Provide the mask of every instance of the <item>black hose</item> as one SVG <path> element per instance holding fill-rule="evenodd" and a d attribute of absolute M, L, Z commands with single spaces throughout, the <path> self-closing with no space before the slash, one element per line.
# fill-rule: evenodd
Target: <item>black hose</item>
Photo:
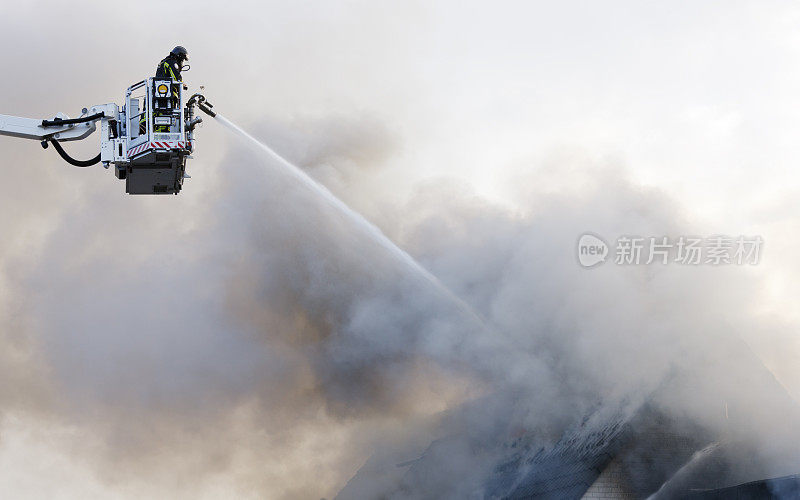
<path fill-rule="evenodd" d="M 42 127 L 47 127 L 58 126 L 81 123 L 92 121 L 102 118 L 105 116 L 104 112 L 101 112 L 94 115 L 83 117 L 82 118 L 68 119 L 64 120 L 59 118 L 55 118 L 52 120 L 43 120 L 41 124 Z"/>
<path fill-rule="evenodd" d="M 94 165 L 100 162 L 102 156 L 99 154 L 95 157 L 89 160 L 77 160 L 69 156 L 56 139 L 50 139 L 50 141 L 56 150 L 63 159 L 72 165 L 79 167 L 86 167 Z M 46 148 L 47 142 L 42 141 L 42 146 Z"/>

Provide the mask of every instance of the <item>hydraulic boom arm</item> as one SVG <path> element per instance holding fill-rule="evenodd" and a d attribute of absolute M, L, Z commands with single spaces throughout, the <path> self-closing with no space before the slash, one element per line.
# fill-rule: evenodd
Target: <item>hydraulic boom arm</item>
<path fill-rule="evenodd" d="M 113 119 L 118 112 L 117 106 L 113 104 L 106 104 L 83 110 L 83 114 L 78 119 L 71 119 L 63 113 L 58 113 L 53 120 L 43 120 L 5 115 L 0 115 L 0 135 L 43 141 L 53 140 L 64 141 L 70 141 L 83 139 L 92 134 L 96 129 L 96 121 L 105 118 Z"/>

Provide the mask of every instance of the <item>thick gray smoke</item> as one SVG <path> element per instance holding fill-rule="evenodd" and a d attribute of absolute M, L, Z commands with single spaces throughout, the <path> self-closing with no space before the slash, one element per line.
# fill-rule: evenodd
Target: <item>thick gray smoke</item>
<path fill-rule="evenodd" d="M 729 347 L 743 330 L 764 327 L 749 308 L 749 296 L 758 284 L 733 269 L 605 266 L 588 272 L 575 263 L 574 246 L 580 233 L 673 235 L 703 231 L 687 224 L 678 207 L 658 191 L 631 183 L 622 165 L 585 160 L 581 155 L 558 153 L 518 182 L 521 210 L 512 211 L 481 199 L 467 187 L 444 179 L 428 181 L 404 207 L 383 205 L 379 224 L 486 322 L 481 329 L 457 306 L 313 193 L 278 173 L 267 159 L 236 145 L 224 159 L 219 189 L 191 213 L 173 199 L 130 199 L 137 209 L 98 210 L 97 206 L 121 207 L 116 192 L 96 193 L 91 204 L 74 204 L 38 251 L 8 261 L 2 274 L 17 301 L 6 301 L 3 399 L 6 410 L 65 430 L 53 440 L 96 474 L 105 489 L 131 495 L 162 493 L 188 497 L 230 490 L 242 495 L 295 498 L 333 495 L 370 455 L 416 441 L 424 447 L 424 429 L 438 428 L 437 434 L 491 429 L 511 421 L 551 440 L 599 401 L 611 407 L 644 399 L 676 370 L 691 372 L 700 389 L 667 400 L 668 410 L 711 422 L 729 400 L 738 408 L 752 407 L 739 431 L 766 457 L 758 467 L 776 472 L 790 461 L 769 462 L 787 453 L 776 448 L 795 431 L 767 408 L 759 395 L 765 381 L 732 376 L 743 351 Z M 354 204 L 381 206 L 380 193 L 354 173 L 393 153 L 377 151 L 368 127 L 363 143 L 330 130 L 314 154 L 283 153 L 311 171 L 338 171 L 340 193 L 353 195 Z M 435 491 L 458 477 L 479 478 L 489 462 L 455 440 L 448 468 L 425 485 Z M 440 412 L 477 398 L 488 406 L 468 420 L 436 418 Z M 287 145 L 307 143 L 307 127 L 294 124 L 294 135 L 255 134 Z"/>

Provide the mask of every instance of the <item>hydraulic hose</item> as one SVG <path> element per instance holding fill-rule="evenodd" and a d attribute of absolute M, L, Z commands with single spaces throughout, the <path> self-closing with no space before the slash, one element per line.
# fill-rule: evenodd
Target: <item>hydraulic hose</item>
<path fill-rule="evenodd" d="M 88 160 L 77 160 L 69 156 L 57 140 L 53 139 L 48 140 L 54 147 L 61 157 L 67 162 L 74 166 L 79 167 L 86 167 L 94 165 L 100 162 L 101 158 L 100 154 L 93 158 Z M 47 147 L 47 142 L 42 140 L 42 147 L 45 148 Z"/>
<path fill-rule="evenodd" d="M 67 125 L 72 124 L 83 123 L 97 120 L 105 116 L 104 111 L 96 114 L 89 116 L 78 118 L 65 120 L 58 118 L 51 120 L 43 120 L 41 124 L 42 127 L 47 127 Z"/>

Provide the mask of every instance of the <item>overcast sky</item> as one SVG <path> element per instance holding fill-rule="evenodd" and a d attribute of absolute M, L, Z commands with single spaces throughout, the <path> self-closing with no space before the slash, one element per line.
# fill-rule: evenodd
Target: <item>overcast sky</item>
<path fill-rule="evenodd" d="M 3 45 L 0 113 L 45 119 L 60 111 L 76 117 L 82 107 L 123 100 L 126 87 L 149 74 L 176 43 L 188 47 L 192 69 L 183 76 L 193 91 L 201 86 L 214 108 L 297 163 L 415 255 L 448 272 L 442 248 L 419 243 L 415 223 L 420 201 L 447 208 L 447 191 L 424 189 L 444 179 L 484 207 L 522 217 L 553 210 L 536 196 L 603 190 L 605 176 L 622 176 L 639 193 L 658 192 L 652 206 L 661 214 L 675 213 L 675 224 L 655 225 L 702 234 L 761 235 L 766 243 L 760 265 L 734 271 L 754 286 L 737 290 L 736 301 L 780 328 L 742 335 L 795 398 L 800 397 L 799 262 L 796 256 L 800 190 L 800 6 L 790 1 L 385 1 L 71 2 L 0 2 L 0 41 Z M 258 207 L 268 219 L 292 208 L 257 199 L 252 187 L 270 184 L 218 123 L 205 119 L 180 197 L 129 197 L 111 170 L 72 168 L 34 141 L 0 137 L 0 352 L 0 496 L 81 498 L 95 493 L 129 497 L 155 492 L 216 497 L 238 487 L 239 494 L 283 498 L 333 495 L 369 455 L 369 443 L 351 444 L 361 423 L 368 420 L 373 434 L 394 423 L 391 411 L 359 413 L 356 419 L 313 418 L 302 404 L 276 416 L 263 400 L 247 413 L 253 391 L 231 389 L 271 375 L 245 340 L 253 324 L 238 327 L 236 343 L 218 332 L 231 328 L 229 300 L 247 300 L 217 286 L 236 254 L 241 237 Z M 198 470 L 211 471 L 197 484 L 173 482 L 152 463 L 134 480 L 123 470 L 174 437 L 172 425 L 120 435 L 108 429 L 156 406 L 163 422 L 173 394 L 181 394 L 178 415 L 204 414 L 187 426 L 226 421 L 232 434 L 210 454 L 187 433 L 167 453 L 187 479 Z M 303 411 L 302 444 L 275 439 L 252 421 L 268 413 L 270 422 L 287 422 Z M 75 157 L 95 156 L 98 137 L 66 146 Z M 608 223 L 609 238 L 651 227 Z M 197 372 L 216 387 L 196 390 L 189 381 Z M 447 408 L 441 403 L 414 406 L 414 416 Z M 237 406 L 229 412 L 203 406 L 206 399 Z M 212 352 L 242 363 L 205 364 Z M 96 456 L 113 457 L 119 467 L 98 466 Z M 160 328 L 179 333 L 168 341 L 156 340 Z M 255 323 L 257 305 L 244 304 L 249 322 Z M 190 361 L 180 361 L 177 346 L 186 344 Z M 137 360 L 136 368 L 124 367 L 129 355 Z M 80 412 L 57 396 L 79 402 Z M 154 336 L 139 344 L 137 334 Z"/>

